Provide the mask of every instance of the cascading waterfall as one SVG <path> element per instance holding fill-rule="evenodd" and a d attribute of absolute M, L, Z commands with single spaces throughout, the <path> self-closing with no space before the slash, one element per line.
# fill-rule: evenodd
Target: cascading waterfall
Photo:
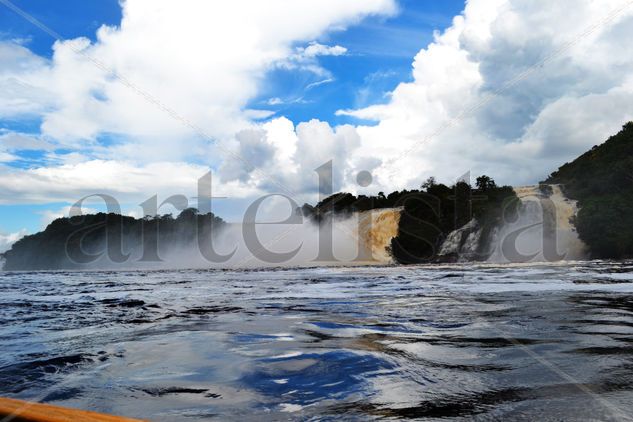
<path fill-rule="evenodd" d="M 530 262 L 572 260 L 582 259 L 586 257 L 586 246 L 579 238 L 573 222 L 578 210 L 576 201 L 566 198 L 559 185 L 530 186 L 516 187 L 515 191 L 521 202 L 517 220 L 512 222 L 508 222 L 497 228 L 491 237 L 491 247 L 493 251 L 488 261 L 493 262 Z"/>
<path fill-rule="evenodd" d="M 469 261 L 480 257 L 482 248 L 490 253 L 487 261 L 500 263 L 509 262 L 528 262 L 570 260 L 582 259 L 586 257 L 586 247 L 579 237 L 573 224 L 573 220 L 578 211 L 576 202 L 565 197 L 559 185 L 536 185 L 519 187 L 513 189 L 521 201 L 517 221 L 507 222 L 493 229 L 489 237 L 489 245 L 481 245 L 483 229 L 474 218 L 464 226 L 450 233 L 442 244 L 439 253 L 440 257 Z"/>
<path fill-rule="evenodd" d="M 362 212 L 359 215 L 358 231 L 364 246 L 371 255 L 374 261 L 382 263 L 389 263 L 393 261 L 389 251 L 392 239 L 397 236 L 402 209 L 398 208 L 388 208 Z"/>

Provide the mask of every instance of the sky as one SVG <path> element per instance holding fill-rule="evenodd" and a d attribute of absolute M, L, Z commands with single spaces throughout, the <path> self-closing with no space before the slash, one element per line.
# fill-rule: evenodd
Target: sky
<path fill-rule="evenodd" d="M 633 2 L 629 0 L 563 0 L 556 2 L 541 0 L 345 0 L 271 0 L 193 1 L 157 0 L 87 1 L 0 0 L 0 251 L 23 235 L 41 230 L 54 219 L 68 214 L 72 204 L 88 195 L 108 194 L 117 200 L 124 214 L 142 216 L 140 204 L 156 195 L 159 203 L 178 193 L 196 205 L 198 179 L 211 171 L 214 213 L 237 222 L 247 206 L 262 195 L 283 193 L 298 204 L 318 201 L 318 168 L 332 159 L 332 188 L 361 194 L 417 187 L 430 175 L 447 184 L 467 175 L 487 174 L 502 184 L 521 185 L 537 183 L 558 167 L 614 133 L 633 116 Z M 268 200 L 263 212 L 275 213 L 289 202 L 278 197 Z M 86 211 L 105 210 L 102 199 L 94 197 L 85 202 Z M 373 176 L 368 186 L 359 185 L 357 175 L 367 170 Z"/>

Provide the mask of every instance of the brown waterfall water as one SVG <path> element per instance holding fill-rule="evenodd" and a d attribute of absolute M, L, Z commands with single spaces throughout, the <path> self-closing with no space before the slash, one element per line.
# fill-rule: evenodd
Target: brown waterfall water
<path fill-rule="evenodd" d="M 360 238 L 367 252 L 370 252 L 374 261 L 381 263 L 391 263 L 393 261 L 388 248 L 390 247 L 392 238 L 397 237 L 400 218 L 402 210 L 399 208 L 388 208 L 368 211 L 360 213 L 358 217 L 359 218 L 358 229 Z"/>

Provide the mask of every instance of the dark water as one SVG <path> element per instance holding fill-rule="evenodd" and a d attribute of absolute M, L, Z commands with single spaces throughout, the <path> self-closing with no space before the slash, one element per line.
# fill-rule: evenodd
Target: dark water
<path fill-rule="evenodd" d="M 254 271 L 197 271 L 0 273 L 0 395 L 155 420 L 370 420 L 374 419 L 555 420 L 624 420 L 633 414 L 633 264 L 596 262 L 506 267 L 478 266 L 290 269 Z"/>

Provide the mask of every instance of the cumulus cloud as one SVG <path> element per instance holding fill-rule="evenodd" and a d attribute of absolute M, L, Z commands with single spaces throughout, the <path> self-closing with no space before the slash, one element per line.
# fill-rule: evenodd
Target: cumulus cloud
<path fill-rule="evenodd" d="M 112 157 L 163 159 L 183 158 L 210 138 L 222 141 L 250 125 L 252 119 L 267 117 L 263 111 L 243 110 L 249 100 L 255 96 L 267 70 L 299 52 L 307 61 L 315 61 L 317 56 L 342 54 L 346 49 L 339 46 L 330 47 L 314 43 L 302 49 L 294 46 L 314 39 L 331 29 L 342 29 L 369 15 L 395 13 L 395 0 L 352 0 L 344 2 L 329 0 L 268 1 L 240 0 L 225 2 L 192 1 L 185 6 L 175 0 L 127 0 L 122 2 L 123 18 L 118 27 L 103 26 L 98 30 L 96 42 L 81 38 L 55 43 L 51 62 L 39 58 L 22 46 L 15 44 L 0 51 L 1 63 L 8 69 L 0 76 L 3 99 L 14 99 L 0 105 L 0 109 L 18 113 L 44 110 L 43 134 L 77 146 L 96 140 L 100 134 L 118 134 L 137 147 L 109 148 Z M 32 98 L 31 89 L 52 100 L 40 104 Z M 192 125 L 204 132 L 205 136 L 192 132 Z M 26 74 L 37 74 L 25 79 Z"/>
<path fill-rule="evenodd" d="M 399 84 L 382 103 L 360 109 L 340 110 L 337 114 L 374 122 L 369 124 L 335 126 L 323 121 L 294 122 L 265 110 L 246 109 L 249 101 L 256 96 L 267 71 L 280 66 L 324 75 L 306 90 L 335 79 L 319 64 L 318 57 L 348 54 L 345 47 L 311 42 L 327 31 L 351 25 L 370 14 L 391 14 L 397 8 L 392 0 L 264 2 L 241 0 L 229 3 L 195 1 L 185 8 L 173 1 L 128 0 L 122 3 L 124 15 L 120 27 L 101 27 L 95 44 L 84 38 L 55 43 L 52 61 L 41 59 L 21 45 L 1 44 L 0 79 L 0 115 L 38 113 L 43 116 L 42 136 L 29 140 L 3 137 L 5 161 L 10 160 L 15 146 L 54 139 L 56 144 L 72 148 L 73 154 L 64 155 L 62 165 L 19 170 L 0 166 L 0 197 L 6 202 L 72 201 L 86 194 L 104 191 L 135 200 L 154 193 L 195 193 L 196 180 L 211 166 L 224 196 L 244 198 L 285 187 L 299 196 L 318 192 L 316 168 L 333 159 L 333 189 L 358 190 L 355 177 L 359 170 L 371 170 L 374 191 L 417 186 L 431 174 L 448 183 L 467 172 L 488 174 L 504 184 L 536 183 L 557 167 L 613 133 L 633 115 L 633 50 L 627 45 L 633 34 L 633 9 L 626 0 L 576 1 L 469 0 L 462 14 L 413 58 L 410 81 Z M 173 118 L 115 77 L 118 73 L 185 119 Z M 113 145 L 100 145 L 99 136 L 105 133 L 120 136 Z M 193 132 L 192 125 L 221 143 L 222 149 L 211 146 L 208 137 Z M 272 97 L 268 105 L 290 104 L 293 100 Z M 90 58 L 96 59 L 116 74 L 94 65 Z"/>
<path fill-rule="evenodd" d="M 152 193 L 195 193 L 195 181 L 211 167 L 222 168 L 233 181 L 223 184 L 224 196 L 241 197 L 255 194 L 263 181 L 245 180 L 252 167 L 275 167 L 263 158 L 287 159 L 286 153 L 271 149 L 284 144 L 283 135 L 269 142 L 254 143 L 262 130 L 280 131 L 279 121 L 265 123 L 261 129 L 258 121 L 270 118 L 273 112 L 246 108 L 249 101 L 256 96 L 267 72 L 282 63 L 293 62 L 295 66 L 320 69 L 318 57 L 345 54 L 346 48 L 337 45 L 329 46 L 312 41 L 331 31 L 344 29 L 371 15 L 391 15 L 397 11 L 395 0 L 323 0 L 273 1 L 239 0 L 228 2 L 192 1 L 185 6 L 174 0 L 126 0 L 121 2 L 123 18 L 119 26 L 101 26 L 94 42 L 84 38 L 55 42 L 51 60 L 37 56 L 27 48 L 28 43 L 0 42 L 0 117 L 15 119 L 37 117 L 42 118 L 41 135 L 2 132 L 0 142 L 0 161 L 11 162 L 17 158 L 13 151 L 42 150 L 49 162 L 33 168 L 0 167 L 0 196 L 3 203 L 26 202 L 73 201 L 84 195 L 98 192 L 111 193 L 123 200 L 140 200 Z M 248 156 L 243 170 L 235 168 L 232 173 L 222 154 L 236 146 L 238 154 Z"/>
<path fill-rule="evenodd" d="M 419 52 L 413 62 L 412 81 L 400 84 L 390 95 L 387 103 L 356 110 L 340 110 L 338 114 L 377 121 L 376 126 L 358 126 L 363 146 L 361 153 L 368 157 L 388 157 L 375 173 L 393 187 L 414 186 L 432 173 L 446 181 L 454 180 L 467 171 L 489 174 L 506 183 L 533 183 L 544 178 L 559 165 L 616 132 L 624 122 L 633 118 L 633 51 L 623 43 L 633 35 L 633 7 L 623 7 L 629 3 L 622 0 L 599 2 L 526 2 L 515 0 L 469 0 L 462 15 L 455 17 L 452 26 L 435 36 L 434 42 Z"/>
<path fill-rule="evenodd" d="M 342 188 L 349 172 L 353 172 L 353 162 L 352 157 L 361 144 L 361 140 L 355 128 L 349 124 L 333 127 L 328 123 L 314 119 L 294 126 L 292 122 L 285 118 L 279 118 L 266 123 L 260 130 L 240 132 L 237 137 L 238 143 L 236 154 L 242 157 L 251 157 L 252 166 L 246 166 L 239 159 L 228 159 L 221 170 L 222 179 L 228 181 L 237 180 L 251 183 L 262 191 L 280 191 L 297 195 L 319 192 L 319 177 L 316 170 L 333 160 L 332 170 L 323 186 L 331 186 L 335 191 Z"/>
<path fill-rule="evenodd" d="M 254 169 L 263 167 L 271 161 L 274 155 L 274 148 L 267 140 L 265 131 L 261 129 L 252 129 L 239 132 L 236 136 L 236 140 L 238 147 L 235 156 L 231 159 L 226 160 L 221 170 L 221 176 L 224 181 L 238 180 L 245 183 L 250 177 L 250 172 Z"/>
<path fill-rule="evenodd" d="M 298 48 L 298 53 L 302 56 L 308 58 L 312 58 L 320 56 L 338 56 L 343 55 L 347 52 L 347 48 L 343 47 L 339 45 L 331 46 L 321 44 L 317 42 L 312 42 L 306 47 L 302 47 Z"/>
<path fill-rule="evenodd" d="M 295 52 L 283 60 L 277 61 L 276 66 L 287 70 L 300 70 L 310 72 L 318 76 L 328 77 L 332 74 L 320 65 L 317 59 L 321 56 L 341 56 L 347 53 L 347 48 L 343 47 L 339 45 L 331 46 L 326 45 L 313 41 L 306 47 L 296 47 Z"/>
<path fill-rule="evenodd" d="M 36 55 L 19 43 L 11 41 L 0 41 L 0 118 L 14 118 L 20 116 L 29 116 L 42 114 L 54 105 L 54 94 L 48 89 L 47 82 L 50 77 L 48 61 Z"/>

